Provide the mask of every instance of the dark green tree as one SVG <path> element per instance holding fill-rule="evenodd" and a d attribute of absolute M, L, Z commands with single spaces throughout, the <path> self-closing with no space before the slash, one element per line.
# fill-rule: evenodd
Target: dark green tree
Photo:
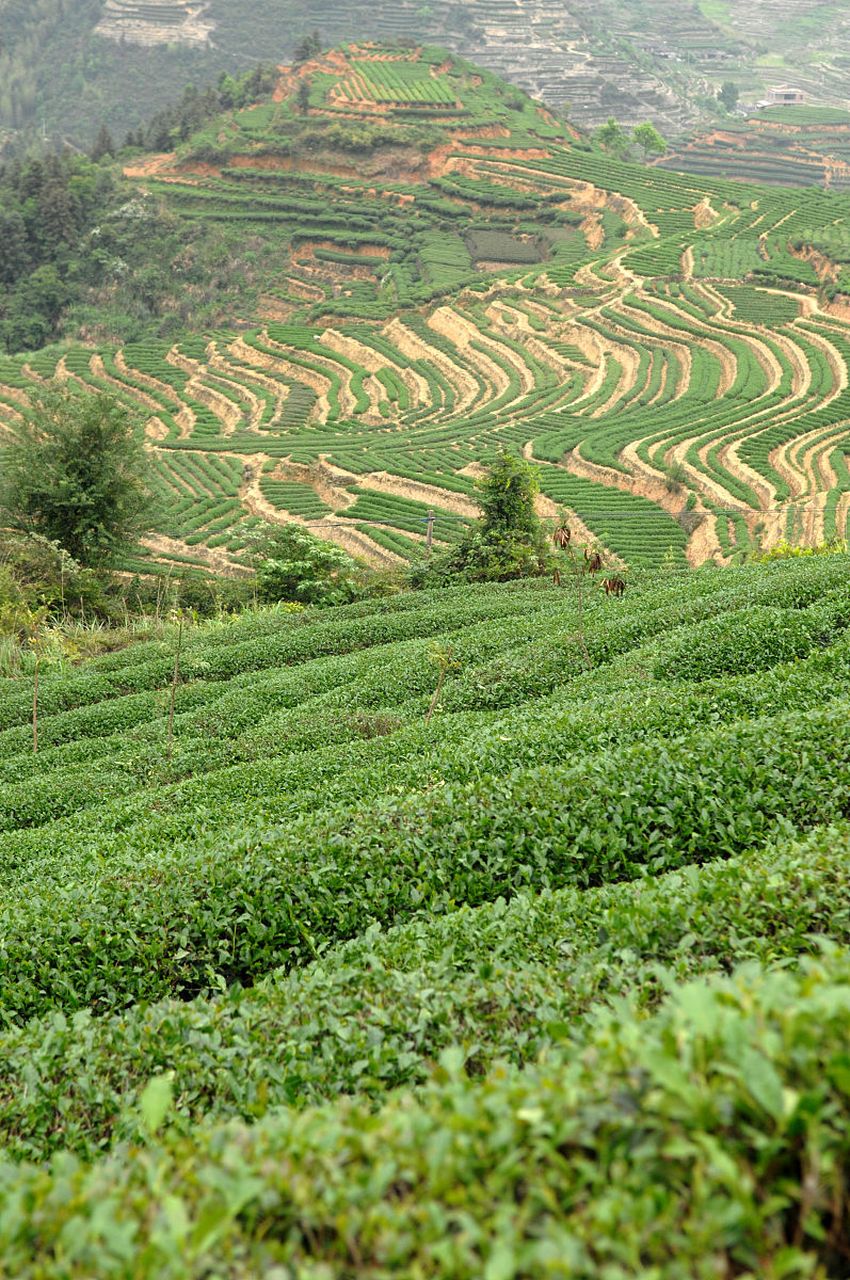
<path fill-rule="evenodd" d="M 90 154 L 93 161 L 98 162 L 108 156 L 114 156 L 115 152 L 115 145 L 111 133 L 105 124 L 101 126 L 97 135 Z"/>
<path fill-rule="evenodd" d="M 315 30 L 300 40 L 296 46 L 293 56 L 293 65 L 299 65 L 315 57 L 321 52 L 322 42 L 319 30 Z"/>
<path fill-rule="evenodd" d="M 497 581 L 536 575 L 547 571 L 550 558 L 543 529 L 536 511 L 536 498 L 539 491 L 538 471 L 524 459 L 506 452 L 501 452 L 478 484 L 478 501 L 481 517 L 465 536 L 460 545 L 437 568 L 448 573 L 460 573 L 473 580 Z"/>
<path fill-rule="evenodd" d="M 737 84 L 732 81 L 724 81 L 718 94 L 718 99 L 728 112 L 732 112 L 738 104 L 739 98 L 739 90 Z"/>
<path fill-rule="evenodd" d="M 53 384 L 35 400 L 31 414 L 16 428 L 15 437 L 4 453 L 0 493 L 0 505 L 7 521 L 14 527 L 54 540 L 81 564 L 104 564 L 148 527 L 152 502 L 146 481 L 148 466 L 141 423 L 115 398 L 104 394 L 76 391 L 67 386 Z"/>
<path fill-rule="evenodd" d="M 605 125 L 599 127 L 594 135 L 597 142 L 608 152 L 616 156 L 622 155 L 626 148 L 628 139 L 625 131 L 614 118 L 610 117 Z"/>
<path fill-rule="evenodd" d="M 30 268 L 31 262 L 26 224 L 21 213 L 14 209 L 6 210 L 0 207 L 0 284 L 11 285 Z"/>
<path fill-rule="evenodd" d="M 308 112 L 310 104 L 310 98 L 311 84 L 310 80 L 306 78 L 302 78 L 299 82 L 296 94 L 296 102 L 297 108 L 303 115 Z"/>
<path fill-rule="evenodd" d="M 269 526 L 254 539 L 254 555 L 257 572 L 257 587 L 260 598 L 268 602 L 291 601 L 312 605 L 334 605 L 346 603 L 355 598 L 359 589 L 358 565 L 347 553 L 335 544 L 321 540 L 307 529 L 296 525 Z"/>

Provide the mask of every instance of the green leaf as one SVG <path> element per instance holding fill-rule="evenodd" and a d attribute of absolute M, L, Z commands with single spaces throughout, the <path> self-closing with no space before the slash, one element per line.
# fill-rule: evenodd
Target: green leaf
<path fill-rule="evenodd" d="M 173 1086 L 174 1072 L 169 1072 L 151 1079 L 140 1096 L 140 1108 L 143 1124 L 149 1135 L 154 1135 L 161 1127 L 173 1103 Z"/>
<path fill-rule="evenodd" d="M 752 1049 L 746 1049 L 741 1056 L 740 1064 L 743 1082 L 756 1102 L 776 1120 L 781 1121 L 785 1115 L 785 1099 L 781 1078 L 772 1063 L 759 1051 Z"/>
<path fill-rule="evenodd" d="M 514 1280 L 516 1273 L 516 1263 L 514 1251 L 510 1245 L 503 1243 L 499 1243 L 494 1248 L 487 1263 L 484 1274 L 484 1280 Z"/>

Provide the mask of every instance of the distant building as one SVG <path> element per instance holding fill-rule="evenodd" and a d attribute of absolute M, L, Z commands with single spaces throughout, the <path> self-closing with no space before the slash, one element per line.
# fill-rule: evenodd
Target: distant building
<path fill-rule="evenodd" d="M 801 90 L 786 86 L 781 86 L 768 90 L 767 104 L 773 106 L 805 105 L 805 95 Z"/>

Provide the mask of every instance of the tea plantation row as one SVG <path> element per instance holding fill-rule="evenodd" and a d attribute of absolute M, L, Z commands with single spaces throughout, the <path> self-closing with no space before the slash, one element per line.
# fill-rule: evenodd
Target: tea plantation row
<path fill-rule="evenodd" d="M 834 1275 L 843 1225 L 835 1216 L 850 1166 L 844 1032 L 850 1000 L 850 589 L 846 554 L 730 569 L 634 576 L 621 602 L 592 590 L 580 617 L 574 589 L 538 582 L 407 595 L 322 613 L 272 610 L 198 628 L 185 641 L 172 738 L 167 731 L 174 646 L 152 641 L 43 678 L 39 753 L 30 748 L 31 686 L 22 678 L 0 689 L 1 924 L 0 929 L 0 1276 L 53 1276 L 531 1276 Z M 427 718 L 441 663 L 452 663 L 433 715 Z"/>

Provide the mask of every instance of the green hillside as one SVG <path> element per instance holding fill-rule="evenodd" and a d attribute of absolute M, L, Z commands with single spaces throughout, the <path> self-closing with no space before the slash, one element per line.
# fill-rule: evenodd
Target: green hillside
<path fill-rule="evenodd" d="M 126 152 L 111 212 L 73 243 L 95 278 L 65 315 L 66 331 L 84 334 L 87 342 L 9 356 L 0 363 L 0 424 L 13 431 L 40 380 L 51 377 L 116 393 L 146 416 L 159 504 L 155 537 L 122 567 L 162 572 L 175 564 L 244 569 L 244 548 L 258 519 L 300 522 L 376 565 L 398 564 L 420 556 L 427 511 L 437 511 L 437 542 L 455 541 L 474 512 L 474 479 L 502 446 L 523 452 L 540 465 L 544 516 L 566 507 L 585 532 L 631 566 L 723 562 L 787 540 L 808 545 L 847 536 L 849 514 L 850 196 L 679 173 L 619 160 L 504 82 L 439 50 L 367 45 L 334 50 L 283 74 L 272 96 L 208 119 L 171 153 Z M 155 238 L 145 259 L 141 225 Z"/>
<path fill-rule="evenodd" d="M 717 116 L 716 90 L 731 77 L 751 103 L 769 88 L 790 81 L 804 89 L 812 102 L 846 106 L 846 73 L 850 51 L 850 27 L 842 5 L 811 0 L 783 0 L 777 20 L 777 0 L 705 0 L 700 4 L 669 0 L 467 0 L 399 0 L 378 6 L 362 0 L 72 0 L 0 0 L 0 135 L 31 137 L 45 129 L 53 140 L 86 146 L 105 122 L 121 137 L 179 96 L 188 80 L 203 86 L 222 73 L 249 70 L 259 58 L 288 62 L 300 40 L 318 26 L 326 42 L 388 40 L 440 43 L 502 75 L 589 127 L 600 124 L 611 114 L 629 124 L 651 119 L 671 135 Z"/>
<path fill-rule="evenodd" d="M 833 108 L 806 106 L 767 108 L 745 122 L 738 121 L 678 145 L 662 162 L 665 166 L 694 173 L 795 187 L 823 186 L 834 191 L 846 191 L 850 186 L 850 112 Z"/>
<path fill-rule="evenodd" d="M 11 1277 L 406 1276 L 838 1276 L 846 1226 L 841 1199 L 848 1174 L 846 1036 L 848 998 L 850 758 L 849 557 L 835 554 L 687 574 L 638 575 L 621 602 L 591 592 L 580 623 L 574 590 L 537 582 L 412 594 L 320 613 L 277 608 L 189 632 L 169 731 L 174 644 L 158 640 L 42 677 L 38 755 L 31 752 L 31 680 L 7 680 L 0 694 L 3 913 L 0 976 L 0 1274 Z M 452 664 L 429 721 L 441 652 Z"/>

